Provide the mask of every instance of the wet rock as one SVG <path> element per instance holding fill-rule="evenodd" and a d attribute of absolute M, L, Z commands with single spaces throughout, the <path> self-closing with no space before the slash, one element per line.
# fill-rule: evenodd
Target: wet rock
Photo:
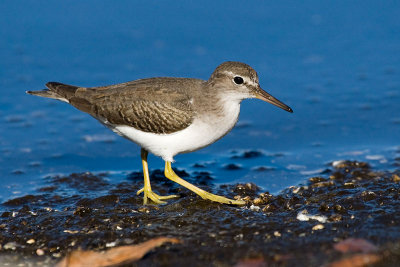
<path fill-rule="evenodd" d="M 65 185 L 69 187 L 73 188 L 79 191 L 96 190 L 100 190 L 104 188 L 108 185 L 108 183 L 103 177 L 99 175 L 95 175 L 89 172 L 85 172 L 87 173 L 73 173 L 68 176 L 61 176 L 52 177 L 53 183 L 56 185 Z"/>
<path fill-rule="evenodd" d="M 340 222 L 342 220 L 342 216 L 339 214 L 335 214 L 331 215 L 328 219 L 329 222 Z"/>
<path fill-rule="evenodd" d="M 330 204 L 322 203 L 319 208 L 320 211 L 325 211 L 323 212 L 329 211 L 331 207 L 328 205 Z"/>
<path fill-rule="evenodd" d="M 311 185 L 312 188 L 321 187 L 328 187 L 333 186 L 335 185 L 334 181 L 327 181 L 325 182 L 317 182 Z"/>
<path fill-rule="evenodd" d="M 317 183 L 324 182 L 328 179 L 321 177 L 313 177 L 308 180 L 312 183 Z"/>
<path fill-rule="evenodd" d="M 279 209 L 278 206 L 277 206 L 274 204 L 268 204 L 261 210 L 266 213 L 269 212 L 273 212 Z"/>
<path fill-rule="evenodd" d="M 15 198 L 7 201 L 3 203 L 3 205 L 8 206 L 22 206 L 28 204 L 36 203 L 36 202 L 41 200 L 42 198 L 42 196 L 38 195 L 26 195 L 26 196 Z"/>
<path fill-rule="evenodd" d="M 104 177 L 86 173 L 46 179 L 47 184 L 34 194 L 9 200 L 3 203 L 0 219 L 0 257 L 11 251 L 18 256 L 34 255 L 38 258 L 51 261 L 47 266 L 53 266 L 57 257 L 62 257 L 72 250 L 78 248 L 102 251 L 109 247 L 127 244 L 124 240 L 136 244 L 158 236 L 177 237 L 185 242 L 172 247 L 166 246 L 155 250 L 138 262 L 138 266 L 180 266 L 195 263 L 200 266 L 221 265 L 232 266 L 244 259 L 261 256 L 268 266 L 327 266 L 337 259 L 338 252 L 333 249 L 334 244 L 351 236 L 366 237 L 371 240 L 379 240 L 380 248 L 385 248 L 384 259 L 397 263 L 395 244 L 400 243 L 400 185 L 393 178 L 398 172 L 378 172 L 361 163 L 343 161 L 324 175 L 309 180 L 306 184 L 288 188 L 274 195 L 261 191 L 255 184 L 247 184 L 214 186 L 211 173 L 205 172 L 182 173 L 190 181 L 211 192 L 230 197 L 244 199 L 247 204 L 243 207 L 219 204 L 202 199 L 188 190 L 169 182 L 164 176 L 163 170 L 151 171 L 153 190 L 161 195 L 179 192 L 180 198 L 168 200 L 168 205 L 143 205 L 142 196 L 136 196 L 136 191 L 143 186 L 142 172 L 130 173 L 129 180 L 116 184 L 108 183 Z M 83 176 L 82 188 L 74 190 Z M 100 186 L 90 184 L 100 182 Z"/>
<path fill-rule="evenodd" d="M 336 204 L 335 206 L 334 204 L 334 209 L 336 212 L 340 212 L 344 211 L 344 207 L 338 204 Z"/>
<path fill-rule="evenodd" d="M 5 117 L 6 122 L 11 123 L 16 123 L 23 122 L 25 118 L 21 115 L 10 115 Z"/>
<path fill-rule="evenodd" d="M 257 158 L 263 156 L 263 153 L 261 151 L 253 150 L 243 151 L 240 155 L 235 155 L 230 158 L 235 159 L 246 159 Z"/>
<path fill-rule="evenodd" d="M 2 213 L 1 216 L 1 217 L 5 218 L 10 217 L 12 213 L 7 211 L 6 211 Z"/>
<path fill-rule="evenodd" d="M 377 196 L 376 193 L 375 193 L 371 191 L 364 191 L 361 193 L 361 197 L 362 197 L 364 201 L 368 201 L 376 199 Z"/>
<path fill-rule="evenodd" d="M 200 163 L 196 163 L 191 166 L 194 168 L 205 168 L 206 167 L 205 164 Z"/>
<path fill-rule="evenodd" d="M 184 170 L 182 169 L 176 169 L 174 168 L 175 173 L 180 177 L 184 178 L 186 177 L 190 177 L 190 174 Z M 165 173 L 161 174 L 164 175 L 164 174 Z M 165 175 L 164 178 L 165 180 Z"/>
<path fill-rule="evenodd" d="M 75 215 L 83 217 L 85 216 L 89 216 L 91 214 L 92 210 L 91 208 L 85 207 L 77 207 L 75 211 L 72 213 Z M 83 202 L 82 200 L 81 202 Z"/>
<path fill-rule="evenodd" d="M 274 170 L 277 168 L 270 166 L 258 166 L 251 169 L 254 171 L 261 172 Z"/>
<path fill-rule="evenodd" d="M 227 170 L 238 170 L 242 168 L 239 164 L 230 163 L 223 166 L 223 168 Z"/>
<path fill-rule="evenodd" d="M 370 165 L 369 164 L 365 162 L 353 161 L 338 161 L 331 164 L 337 169 L 344 169 L 344 171 L 349 171 L 349 169 L 359 168 L 360 169 L 370 169 Z"/>
<path fill-rule="evenodd" d="M 347 182 L 343 184 L 343 187 L 346 188 L 355 188 L 356 187 L 355 183 L 351 182 Z"/>
<path fill-rule="evenodd" d="M 114 205 L 118 203 L 119 201 L 119 197 L 116 195 L 105 195 L 107 196 L 102 196 L 92 199 L 87 199 L 87 198 L 79 200 L 76 204 L 79 206 L 89 207 L 93 206 L 97 206 Z"/>
<path fill-rule="evenodd" d="M 251 195 L 252 196 L 256 194 L 259 190 L 260 188 L 256 185 L 253 183 L 248 183 L 244 184 L 237 184 L 234 189 L 233 192 L 242 196 L 247 196 Z"/>
<path fill-rule="evenodd" d="M 29 165 L 31 167 L 39 167 L 43 164 L 41 162 L 33 161 L 34 162 L 29 162 L 28 166 Z"/>
<path fill-rule="evenodd" d="M 13 170 L 11 173 L 16 175 L 20 175 L 25 173 L 26 172 L 20 169 L 15 169 L 17 170 Z"/>
<path fill-rule="evenodd" d="M 47 186 L 45 187 L 39 188 L 38 191 L 41 192 L 53 192 L 57 189 L 59 188 L 56 186 Z"/>
<path fill-rule="evenodd" d="M 196 182 L 196 184 L 203 185 L 210 185 L 214 179 L 212 178 L 211 173 L 204 171 L 200 172 L 194 172 L 193 175 L 193 180 L 197 181 Z"/>

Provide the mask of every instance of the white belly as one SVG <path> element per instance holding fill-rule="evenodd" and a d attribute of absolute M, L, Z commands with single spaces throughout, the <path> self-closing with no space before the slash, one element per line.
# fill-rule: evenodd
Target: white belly
<path fill-rule="evenodd" d="M 213 143 L 222 137 L 233 128 L 238 119 L 240 108 L 240 103 L 241 102 L 226 104 L 224 115 L 215 120 L 214 116 L 212 119 L 202 118 L 203 119 L 195 118 L 190 126 L 183 130 L 170 134 L 157 134 L 140 131 L 130 126 L 119 125 L 109 126 L 113 131 L 136 143 L 143 148 L 152 153 L 163 158 L 166 161 L 173 161 L 173 157 L 178 154 L 194 151 Z"/>

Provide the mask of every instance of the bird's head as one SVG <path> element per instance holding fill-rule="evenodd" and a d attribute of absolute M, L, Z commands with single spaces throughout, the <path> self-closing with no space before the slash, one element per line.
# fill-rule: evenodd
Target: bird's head
<path fill-rule="evenodd" d="M 257 72 L 253 68 L 246 64 L 239 62 L 228 61 L 223 63 L 217 67 L 207 82 L 218 90 L 220 90 L 226 96 L 230 96 L 235 99 L 240 100 L 248 98 L 257 98 L 272 104 L 289 112 L 293 112 L 291 108 L 265 91 L 260 87 Z"/>

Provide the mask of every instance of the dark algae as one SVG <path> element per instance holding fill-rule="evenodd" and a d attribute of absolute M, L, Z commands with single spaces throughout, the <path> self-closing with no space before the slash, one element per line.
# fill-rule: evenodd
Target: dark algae
<path fill-rule="evenodd" d="M 215 186 L 211 174 L 203 171 L 190 174 L 182 170 L 176 170 L 183 177 L 203 188 L 233 198 L 244 199 L 247 204 L 243 207 L 224 205 L 203 200 L 186 189 L 178 186 L 164 178 L 161 170 L 151 172 L 154 190 L 163 194 L 176 194 L 181 196 L 165 205 L 142 205 L 142 197 L 134 195 L 141 186 L 142 177 L 140 172 L 131 173 L 126 181 L 116 184 L 107 183 L 107 174 L 97 175 L 89 173 L 73 174 L 63 177 L 59 176 L 46 178 L 48 184 L 33 194 L 8 200 L 3 203 L 0 219 L 0 258 L 3 263 L 28 265 L 33 262 L 38 265 L 52 266 L 71 251 L 78 249 L 100 251 L 119 246 L 140 243 L 156 237 L 166 236 L 180 239 L 182 244 L 167 244 L 149 253 L 139 261 L 134 266 L 243 266 L 327 266 L 339 260 L 359 260 L 359 257 L 373 259 L 377 266 L 395 266 L 400 260 L 400 171 L 374 171 L 367 162 L 339 161 L 333 163 L 323 175 L 312 177 L 303 185 L 290 187 L 276 195 L 269 194 L 253 183 Z M 339 251 L 334 245 L 350 238 L 360 239 L 374 249 L 372 254 Z"/>

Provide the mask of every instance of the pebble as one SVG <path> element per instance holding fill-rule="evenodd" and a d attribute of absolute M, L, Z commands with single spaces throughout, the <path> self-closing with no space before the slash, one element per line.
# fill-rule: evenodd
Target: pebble
<path fill-rule="evenodd" d="M 312 183 L 314 183 L 322 182 L 326 181 L 326 178 L 320 177 L 313 177 L 308 180 Z"/>
<path fill-rule="evenodd" d="M 38 256 L 43 256 L 45 253 L 43 249 L 38 249 L 37 248 L 36 253 Z"/>
<path fill-rule="evenodd" d="M 277 207 L 275 205 L 271 204 L 267 204 L 263 209 L 262 211 L 265 212 L 271 212 L 277 210 Z"/>
<path fill-rule="evenodd" d="M 77 230 L 69 230 L 67 229 L 63 231 L 63 232 L 71 234 L 75 234 L 80 232 Z"/>
<path fill-rule="evenodd" d="M 346 182 L 346 184 L 345 182 L 343 186 L 346 188 L 354 188 L 357 186 L 352 182 Z"/>
<path fill-rule="evenodd" d="M 242 233 L 237 235 L 234 237 L 234 240 L 243 240 L 244 235 Z"/>
<path fill-rule="evenodd" d="M 106 246 L 107 248 L 111 247 L 115 247 L 116 245 L 116 241 L 111 242 L 107 243 L 106 242 Z"/>
<path fill-rule="evenodd" d="M 330 222 L 338 222 L 342 220 L 342 216 L 338 214 L 334 214 L 330 216 L 329 219 Z"/>
<path fill-rule="evenodd" d="M 324 225 L 322 224 L 318 224 L 314 226 L 313 225 L 312 230 L 316 231 L 314 230 L 320 230 L 324 229 Z"/>
<path fill-rule="evenodd" d="M 9 242 L 7 243 L 2 247 L 6 250 L 15 250 L 17 247 L 17 243 L 15 242 Z"/>
<path fill-rule="evenodd" d="M 375 199 L 377 197 L 376 193 L 375 193 L 371 191 L 365 191 L 361 193 L 362 198 L 363 196 L 364 201 L 367 201 Z"/>
<path fill-rule="evenodd" d="M 304 210 L 298 213 L 296 218 L 301 221 L 309 221 L 310 219 L 315 220 L 316 220 L 322 223 L 326 223 L 327 219 L 327 217 L 322 215 L 309 215 L 307 211 L 308 210 Z"/>
<path fill-rule="evenodd" d="M 333 161 L 332 164 L 333 167 L 338 168 L 339 168 L 341 164 L 342 165 L 346 162 L 343 160 L 339 160 L 337 161 Z"/>
<path fill-rule="evenodd" d="M 324 187 L 333 186 L 336 184 L 332 181 L 327 181 L 325 182 L 317 182 L 311 185 L 312 188 L 319 187 Z"/>
<path fill-rule="evenodd" d="M 261 208 L 259 206 L 251 205 L 250 208 L 250 210 L 255 211 L 259 211 Z"/>
<path fill-rule="evenodd" d="M 35 242 L 35 240 L 34 239 L 30 239 L 25 242 L 28 244 L 34 244 Z"/>
<path fill-rule="evenodd" d="M 397 182 L 395 183 L 400 182 L 400 178 L 399 175 L 395 174 L 393 174 L 392 178 L 394 182 Z"/>
<path fill-rule="evenodd" d="M 300 187 L 294 187 L 292 192 L 295 194 L 296 194 L 300 191 Z"/>
<path fill-rule="evenodd" d="M 263 200 L 260 198 L 255 198 L 253 202 L 254 202 L 255 205 L 258 205 L 263 204 Z"/>
<path fill-rule="evenodd" d="M 150 211 L 148 208 L 144 207 L 143 208 L 139 208 L 138 211 L 140 212 L 149 213 Z"/>

